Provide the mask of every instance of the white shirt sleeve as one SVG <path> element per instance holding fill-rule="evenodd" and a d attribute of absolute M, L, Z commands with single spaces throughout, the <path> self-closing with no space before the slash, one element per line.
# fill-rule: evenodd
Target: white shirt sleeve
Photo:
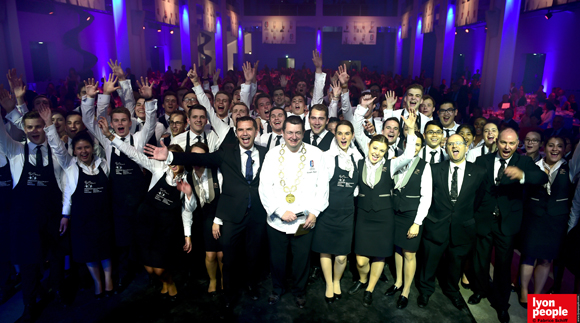
<path fill-rule="evenodd" d="M 397 158 L 390 160 L 391 164 L 390 171 L 391 169 L 391 177 L 399 170 L 404 167 L 411 162 L 414 156 L 415 150 L 415 144 L 417 137 L 414 132 L 409 131 L 406 138 L 406 142 L 408 143 L 405 148 L 403 155 L 402 155 Z"/>
<path fill-rule="evenodd" d="M 24 131 L 24 127 L 22 121 L 23 116 L 28 112 L 28 110 L 26 104 L 22 104 L 24 105 L 17 105 L 10 113 L 6 114 L 6 119 L 8 120 L 15 126 L 19 129 L 23 131 Z"/>
<path fill-rule="evenodd" d="M 338 117 L 338 101 L 333 99 L 332 99 L 330 104 L 328 108 L 329 112 L 329 118 L 336 117 Z"/>
<path fill-rule="evenodd" d="M 126 108 L 130 111 L 130 115 L 133 116 L 134 114 L 135 109 L 135 105 L 136 105 L 134 97 L 133 90 L 131 86 L 131 80 L 127 79 L 123 81 L 119 81 L 120 89 L 117 89 L 117 92 L 125 108 Z"/>
<path fill-rule="evenodd" d="M 315 79 L 314 83 L 313 96 L 311 102 L 311 106 L 318 104 L 323 104 L 324 90 L 325 81 L 326 77 L 326 73 L 315 73 Z"/>
<path fill-rule="evenodd" d="M 432 201 L 432 174 L 430 164 L 426 163 L 423 173 L 421 177 L 421 194 L 420 201 L 416 217 L 415 218 L 414 223 L 421 225 L 424 219 L 427 215 Z"/>
<path fill-rule="evenodd" d="M 241 84 L 240 97 L 240 101 L 247 105 L 248 109 L 252 108 L 251 107 L 250 100 L 251 85 L 248 85 L 244 83 Z"/>
<path fill-rule="evenodd" d="M 364 115 L 368 109 L 363 107 L 359 105 L 356 110 L 353 117 L 352 122 L 354 128 L 354 132 L 355 138 L 360 147 L 363 151 L 364 155 L 367 156 L 368 154 L 368 145 L 370 140 L 364 133 L 364 129 L 363 125 L 364 119 Z"/>
<path fill-rule="evenodd" d="M 155 127 L 157 123 L 157 119 L 155 113 L 157 110 L 157 101 L 158 100 L 155 99 L 145 102 L 146 119 L 142 129 L 134 135 L 135 139 L 135 145 L 137 149 L 143 149 L 148 140 L 153 136 L 155 131 Z"/>
<path fill-rule="evenodd" d="M 354 113 L 352 107 L 350 103 L 350 99 L 349 92 L 347 92 L 341 94 L 341 107 L 344 119 L 352 122 Z"/>
<path fill-rule="evenodd" d="M 102 133 L 95 120 L 95 114 L 94 109 L 95 99 L 84 96 L 81 102 L 82 116 L 82 120 L 90 134 L 97 139 L 102 146 L 107 150 L 107 147 L 110 147 L 110 142 Z"/>

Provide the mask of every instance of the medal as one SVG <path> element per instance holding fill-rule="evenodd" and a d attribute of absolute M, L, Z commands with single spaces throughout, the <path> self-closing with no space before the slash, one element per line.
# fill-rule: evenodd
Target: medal
<path fill-rule="evenodd" d="M 300 183 L 300 179 L 302 175 L 302 171 L 304 167 L 304 162 L 306 159 L 305 155 L 306 151 L 303 143 L 300 151 L 301 155 L 296 178 L 293 186 L 288 187 L 284 179 L 285 178 L 284 173 L 284 158 L 283 156 L 285 152 L 285 144 L 282 144 L 281 147 L 279 160 L 280 164 L 279 175 L 280 180 L 280 184 L 282 187 L 284 192 L 287 193 L 286 198 L 287 203 L 291 204 L 295 202 L 295 197 L 292 193 L 297 190 L 297 187 Z"/>
<path fill-rule="evenodd" d="M 292 194 L 288 194 L 286 197 L 286 201 L 291 204 L 295 201 L 295 196 Z"/>

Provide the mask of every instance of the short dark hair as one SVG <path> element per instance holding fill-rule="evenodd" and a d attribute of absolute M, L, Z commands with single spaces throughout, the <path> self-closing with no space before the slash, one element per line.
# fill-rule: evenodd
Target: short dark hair
<path fill-rule="evenodd" d="M 539 128 L 535 129 L 533 129 L 527 132 L 526 135 L 532 132 L 534 132 L 540 135 L 540 142 L 544 142 L 544 135 L 543 131 Z"/>
<path fill-rule="evenodd" d="M 296 97 L 301 97 L 306 105 L 307 102 L 305 96 L 299 93 L 295 93 L 290 97 L 291 101 Z"/>
<path fill-rule="evenodd" d="M 282 111 L 284 115 L 285 119 L 286 117 L 286 112 L 283 108 L 279 107 L 277 107 L 273 106 L 270 110 L 270 117 L 272 114 L 273 110 L 276 110 L 277 109 Z"/>
<path fill-rule="evenodd" d="M 127 115 L 128 118 L 131 119 L 130 111 L 127 108 L 123 107 L 118 107 L 113 109 L 110 114 L 111 118 L 115 113 L 121 113 Z"/>
<path fill-rule="evenodd" d="M 386 119 L 383 124 L 383 131 L 388 121 L 394 121 L 398 123 L 396 124 L 400 124 L 400 122 L 398 118 L 394 117 L 390 117 Z"/>
<path fill-rule="evenodd" d="M 194 106 L 189 107 L 189 109 L 187 114 L 188 118 L 191 117 L 191 111 L 194 110 L 199 110 L 204 111 L 204 112 L 207 118 L 207 110 L 203 106 L 199 104 L 192 105 Z"/>
<path fill-rule="evenodd" d="M 68 121 L 68 118 L 72 116 L 80 116 L 82 119 L 82 115 L 78 112 L 73 110 L 73 111 L 68 112 L 65 116 L 65 120 Z"/>
<path fill-rule="evenodd" d="M 422 99 L 423 101 L 428 100 L 428 99 L 432 101 L 435 107 L 435 101 L 432 96 L 428 95 L 429 94 L 424 94 Z"/>
<path fill-rule="evenodd" d="M 434 120 L 436 119 L 428 121 L 425 125 L 425 127 L 424 129 L 426 130 L 428 126 L 433 125 L 440 128 L 442 130 L 443 130 L 443 126 L 439 120 Z"/>
<path fill-rule="evenodd" d="M 195 92 L 190 89 L 186 89 L 188 90 L 182 95 L 182 101 L 184 101 L 186 96 L 186 95 L 191 94 L 195 94 Z M 196 97 L 197 99 L 197 94 Z"/>
<path fill-rule="evenodd" d="M 231 103 L 232 102 L 232 98 L 231 94 L 222 90 L 223 91 L 219 91 L 215 94 L 214 99 L 218 96 L 217 95 L 223 94 L 221 95 L 226 95 L 228 100 L 228 103 Z"/>
<path fill-rule="evenodd" d="M 182 116 L 184 121 L 186 121 L 187 120 L 187 116 L 185 112 L 186 111 L 181 110 L 177 110 L 172 113 L 171 112 L 170 118 L 174 116 L 174 115 L 178 115 Z"/>
<path fill-rule="evenodd" d="M 302 130 L 304 133 L 305 129 L 304 123 L 303 119 L 298 116 L 294 116 L 294 115 L 286 118 L 283 124 L 283 126 L 282 130 L 285 131 L 288 123 L 295 125 L 301 124 L 300 125 L 302 126 Z"/>
<path fill-rule="evenodd" d="M 272 99 L 271 98 L 268 94 L 264 93 L 262 93 L 258 95 L 255 100 L 257 106 L 258 99 L 259 100 L 263 98 L 267 98 L 270 102 L 271 103 L 272 103 Z"/>
<path fill-rule="evenodd" d="M 463 128 L 467 128 L 472 134 L 473 135 L 475 135 L 475 131 L 474 127 L 470 124 L 462 124 L 457 128 L 456 133 L 459 133 Z"/>
<path fill-rule="evenodd" d="M 232 111 L 235 106 L 243 106 L 245 107 L 248 114 L 250 113 L 250 111 L 247 105 L 243 102 L 240 101 L 232 105 L 231 109 Z"/>
<path fill-rule="evenodd" d="M 423 95 L 424 91 L 424 89 L 422 85 L 415 83 L 413 84 L 412 84 L 406 89 L 405 94 L 407 94 L 409 90 L 413 89 L 417 89 L 421 91 L 421 95 Z"/>
<path fill-rule="evenodd" d="M 454 102 L 453 101 L 445 100 L 447 101 L 443 101 L 441 104 L 440 103 L 438 108 L 439 110 L 441 106 L 445 104 L 449 104 L 452 105 L 453 109 L 456 109 L 456 106 Z"/>
<path fill-rule="evenodd" d="M 561 135 L 551 135 L 545 140 L 544 145 L 545 146 L 546 146 L 548 142 L 552 139 L 559 139 L 563 141 L 565 147 L 566 143 L 566 140 L 567 138 Z M 568 139 L 570 140 L 569 137 Z"/>
<path fill-rule="evenodd" d="M 237 118 L 236 121 L 236 128 L 237 128 L 239 123 L 242 122 L 247 121 L 251 121 L 253 125 L 254 129 L 256 129 L 258 128 L 257 123 L 254 119 L 249 116 L 242 116 L 244 117 Z"/>
<path fill-rule="evenodd" d="M 40 115 L 37 111 L 30 111 L 25 114 L 24 115 L 22 119 L 22 123 L 24 124 L 25 120 L 30 119 L 40 119 L 44 122 Z"/>
<path fill-rule="evenodd" d="M 90 146 L 94 148 L 94 143 L 92 138 L 86 130 L 84 130 L 79 132 L 72 138 L 72 142 L 71 143 L 73 148 L 73 152 L 75 147 L 78 142 L 83 140 L 88 142 L 90 145 Z"/>
<path fill-rule="evenodd" d="M 350 127 L 351 132 L 354 134 L 354 128 L 353 124 L 349 121 L 345 120 L 342 120 L 342 121 L 338 119 L 338 122 L 336 126 L 336 128 L 337 130 L 339 126 L 344 125 Z"/>
<path fill-rule="evenodd" d="M 174 96 L 177 101 L 177 94 L 175 92 L 171 91 L 165 91 L 162 98 L 162 102 L 163 104 L 167 96 Z"/>
<path fill-rule="evenodd" d="M 201 149 L 205 151 L 205 153 L 209 153 L 209 147 L 204 143 L 200 141 L 198 141 L 190 147 L 192 148 L 190 149 L 196 148 L 196 147 Z"/>
<path fill-rule="evenodd" d="M 320 111 L 325 113 L 325 117 L 328 118 L 328 114 L 329 114 L 327 105 L 322 104 L 315 104 L 310 108 L 310 112 L 309 115 L 314 110 Z"/>

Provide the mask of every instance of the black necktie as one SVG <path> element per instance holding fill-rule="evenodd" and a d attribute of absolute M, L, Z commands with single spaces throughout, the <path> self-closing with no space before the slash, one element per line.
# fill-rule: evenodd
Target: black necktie
<path fill-rule="evenodd" d="M 42 151 L 41 149 L 42 145 L 37 145 L 36 148 L 36 166 L 38 167 L 42 167 L 43 165 Z"/>
<path fill-rule="evenodd" d="M 120 137 L 121 141 L 125 142 L 124 141 L 126 140 L 126 137 L 122 137 L 121 139 Z"/>
<path fill-rule="evenodd" d="M 459 167 L 455 165 L 454 170 L 452 177 L 451 187 L 450 196 L 453 204 L 454 203 L 455 203 L 457 199 L 458 195 L 458 176 L 457 171 Z"/>
<path fill-rule="evenodd" d="M 279 146 L 280 144 L 280 140 L 282 136 L 281 135 L 277 135 L 276 137 L 275 146 Z"/>
<path fill-rule="evenodd" d="M 448 129 L 444 129 L 444 130 L 446 133 L 446 134 L 447 139 L 450 135 L 450 130 Z"/>
<path fill-rule="evenodd" d="M 249 185 L 253 179 L 253 169 L 252 164 L 253 164 L 251 155 L 251 151 L 247 151 L 245 152 L 248 156 L 248 158 L 246 164 L 246 170 L 245 177 L 248 183 Z M 248 201 L 248 208 L 252 207 L 251 206 L 251 194 L 249 194 Z"/>
<path fill-rule="evenodd" d="M 197 143 L 198 142 L 203 142 L 201 140 L 201 136 L 200 135 L 196 136 Z"/>
<path fill-rule="evenodd" d="M 499 160 L 501 164 L 496 177 L 495 182 L 496 186 L 499 185 L 504 174 L 505 166 L 506 162 L 504 159 L 500 158 Z"/>
<path fill-rule="evenodd" d="M 429 162 L 430 164 L 434 164 L 435 162 L 435 156 L 437 152 L 435 151 L 431 151 L 430 154 L 431 154 L 431 158 Z"/>
<path fill-rule="evenodd" d="M 312 145 L 317 147 L 318 145 L 317 141 L 319 137 L 317 134 L 313 134 L 313 140 Z"/>

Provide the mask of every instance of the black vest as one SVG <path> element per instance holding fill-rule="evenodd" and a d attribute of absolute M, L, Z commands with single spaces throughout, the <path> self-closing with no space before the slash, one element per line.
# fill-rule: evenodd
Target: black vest
<path fill-rule="evenodd" d="M 364 183 L 365 178 L 363 176 L 365 165 L 365 159 L 361 159 L 358 164 L 359 170 L 359 184 L 358 207 L 359 208 L 366 211 L 372 211 L 370 210 L 378 211 L 391 208 L 393 207 L 392 197 L 391 194 L 394 186 L 390 171 L 390 161 L 387 160 L 382 167 L 382 173 L 379 181 L 372 190 L 368 185 Z"/>
<path fill-rule="evenodd" d="M 569 169 L 568 164 L 564 164 L 560 168 L 551 186 L 551 193 L 549 196 L 546 189 L 543 185 L 534 185 L 529 187 L 527 191 L 527 203 L 525 204 L 529 213 L 538 216 L 555 216 L 569 214 L 574 191 L 574 187 L 569 178 Z"/>
<path fill-rule="evenodd" d="M 322 138 L 319 137 L 318 144 L 317 146 L 320 150 L 325 151 L 329 150 L 331 144 L 334 137 L 331 132 L 327 131 L 326 135 Z M 311 141 L 311 134 L 312 130 L 308 130 L 304 133 L 303 142 L 304 142 L 308 144 L 312 144 Z"/>
<path fill-rule="evenodd" d="M 400 188 L 393 191 L 394 209 L 400 212 L 417 211 L 420 203 L 421 191 L 421 181 L 424 170 L 427 163 L 423 159 L 419 158 L 418 164 L 416 166 L 414 170 L 408 170 L 413 172 L 405 186 Z"/>

